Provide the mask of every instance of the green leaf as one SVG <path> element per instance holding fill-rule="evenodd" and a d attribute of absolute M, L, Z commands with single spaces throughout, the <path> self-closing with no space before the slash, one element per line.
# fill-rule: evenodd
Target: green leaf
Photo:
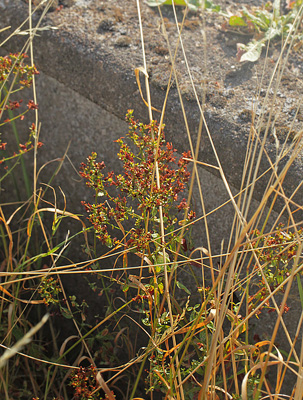
<path fill-rule="evenodd" d="M 219 12 L 221 11 L 221 7 L 220 6 L 215 4 L 210 0 L 205 0 L 204 7 L 205 5 L 205 9 L 208 9 L 214 12 Z"/>
<path fill-rule="evenodd" d="M 264 24 L 264 26 L 262 25 L 264 28 L 270 27 L 272 23 L 272 14 L 267 12 L 259 12 L 258 15 L 259 20 Z"/>
<path fill-rule="evenodd" d="M 174 4 L 177 6 L 188 6 L 189 8 L 190 9 L 196 11 L 202 4 L 202 0 L 174 0 Z M 151 7 L 153 7 L 163 5 L 172 5 L 172 0 L 147 0 L 146 3 Z"/>
<path fill-rule="evenodd" d="M 275 38 L 276 37 L 280 36 L 282 34 L 282 30 L 277 27 L 271 26 L 267 31 L 265 35 L 265 37 L 267 40 L 271 40 Z"/>
<path fill-rule="evenodd" d="M 172 5 L 172 0 L 148 0 L 146 1 L 149 6 L 153 7 L 161 5 Z M 174 4 L 178 6 L 186 6 L 186 4 L 185 0 L 175 0 Z"/>
<path fill-rule="evenodd" d="M 242 17 L 236 16 L 234 15 L 229 18 L 229 25 L 232 26 L 247 26 L 247 25 L 245 21 Z"/>
<path fill-rule="evenodd" d="M 303 292 L 302 283 L 299 275 L 297 275 L 297 281 L 299 293 L 301 303 L 301 307 L 303 311 Z"/>
<path fill-rule="evenodd" d="M 167 0 L 147 0 L 146 3 L 151 7 L 153 7 L 158 6 L 163 4 L 167 4 Z"/>
<path fill-rule="evenodd" d="M 61 307 L 60 312 L 61 310 L 62 315 L 67 319 L 72 319 L 73 317 L 72 313 L 66 308 L 65 307 Z"/>
<path fill-rule="evenodd" d="M 274 20 L 277 20 L 280 16 L 281 4 L 281 0 L 274 0 L 273 5 L 273 12 Z"/>
<path fill-rule="evenodd" d="M 164 260 L 162 251 L 160 251 L 154 255 L 153 254 L 153 258 L 155 266 L 156 272 L 158 273 L 162 272 L 164 268 L 164 264 L 170 262 L 169 256 L 165 251 L 165 262 Z"/>
<path fill-rule="evenodd" d="M 253 62 L 257 61 L 260 57 L 261 56 L 262 48 L 264 47 L 264 43 L 260 41 L 250 41 L 247 46 L 240 44 L 238 44 L 238 49 L 240 49 L 240 51 L 244 51 L 244 55 L 243 53 L 239 61 L 242 62 L 246 61 Z"/>
<path fill-rule="evenodd" d="M 129 289 L 129 285 L 128 285 L 125 283 L 122 288 L 123 292 L 127 292 Z"/>
<path fill-rule="evenodd" d="M 203 0 L 185 0 L 185 1 L 187 5 L 190 10 L 197 11 L 199 7 L 201 7 L 203 2 L 201 1 Z M 175 3 L 176 5 L 176 2 Z"/>
<path fill-rule="evenodd" d="M 181 283 L 182 282 L 176 281 L 177 287 L 180 289 L 184 290 L 187 294 L 191 295 L 191 293 L 189 289 L 185 287 L 186 286 Z"/>
<path fill-rule="evenodd" d="M 19 327 L 16 325 L 15 325 L 12 331 L 14 337 L 16 341 L 20 340 L 20 339 L 25 336 L 23 335 L 25 334 L 23 330 Z"/>
<path fill-rule="evenodd" d="M 268 27 L 268 24 L 262 20 L 263 19 L 259 17 L 255 14 L 249 12 L 246 7 L 243 6 L 242 13 L 246 18 L 246 19 L 251 21 L 255 26 L 257 26 L 263 30 L 266 31 Z"/>

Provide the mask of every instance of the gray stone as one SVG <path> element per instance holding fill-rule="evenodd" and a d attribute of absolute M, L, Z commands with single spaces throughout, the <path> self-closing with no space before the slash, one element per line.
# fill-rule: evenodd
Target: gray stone
<path fill-rule="evenodd" d="M 130 46 L 130 45 L 132 41 L 130 37 L 125 35 L 121 35 L 123 36 L 118 37 L 115 43 L 116 46 L 119 47 L 126 47 Z"/>

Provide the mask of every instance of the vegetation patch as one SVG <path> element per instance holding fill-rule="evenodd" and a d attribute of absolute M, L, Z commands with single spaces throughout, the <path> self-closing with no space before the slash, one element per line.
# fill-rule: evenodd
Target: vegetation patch
<path fill-rule="evenodd" d="M 30 22 L 28 31 L 19 29 L 9 34 L 29 37 L 22 52 L 0 57 L 0 189 L 7 198 L 0 205 L 0 316 L 1 320 L 0 393 L 5 400 L 22 399 L 82 400 L 87 399 L 178 399 L 220 399 L 251 400 L 290 395 L 294 399 L 301 397 L 301 350 L 297 335 L 291 337 L 288 316 L 291 311 L 290 302 L 295 291 L 300 315 L 303 307 L 301 205 L 295 196 L 301 189 L 301 182 L 290 194 L 287 190 L 287 174 L 293 163 L 300 157 L 302 149 L 302 130 L 292 136 L 290 129 L 285 141 L 276 129 L 268 93 L 263 96 L 265 104 L 261 110 L 239 109 L 239 118 L 250 125 L 244 164 L 237 167 L 243 179 L 237 193 L 232 193 L 218 154 L 198 96 L 193 88 L 193 98 L 198 104 L 200 120 L 195 135 L 189 129 L 179 81 L 180 75 L 175 67 L 169 40 L 166 47 L 154 45 L 157 56 L 170 57 L 169 77 L 164 88 L 168 96 L 174 78 L 184 119 L 189 149 L 178 154 L 178 145 L 166 139 L 163 117 L 169 110 L 165 98 L 158 121 L 153 118 L 154 106 L 150 95 L 149 76 L 145 67 L 137 67 L 135 74 L 142 100 L 148 110 L 148 123 L 135 118 L 135 111 L 127 110 L 128 132 L 112 144 L 117 150 L 116 171 L 110 171 L 95 150 L 85 160 L 79 160 L 79 173 L 89 189 L 92 199 L 81 202 L 86 215 L 76 214 L 65 201 L 64 188 L 56 187 L 52 177 L 47 184 L 40 184 L 39 178 L 44 167 L 36 168 L 44 133 L 39 123 L 40 108 L 35 88 L 39 73 L 34 62 L 34 38 L 46 13 L 55 4 L 45 1 L 37 4 L 42 10 L 39 22 L 33 26 L 31 1 L 28 6 Z M 266 41 L 294 32 L 294 39 L 300 40 L 300 24 L 295 25 L 302 6 L 299 1 L 288 2 L 289 14 L 281 14 L 278 1 L 249 13 L 244 7 L 240 15 L 229 16 L 228 25 L 254 33 L 255 40 L 240 48 L 239 61 L 257 61 Z M 199 175 L 201 166 L 214 170 L 220 175 L 234 213 L 234 221 L 218 255 L 214 253 L 209 234 L 214 228 L 208 218 L 226 205 L 210 210 L 205 209 L 203 187 Z M 211 146 L 216 164 L 210 164 L 198 156 L 203 133 Z M 260 179 L 266 179 L 266 189 L 254 209 L 251 202 Z M 268 339 L 263 336 L 262 317 L 269 315 L 273 325 Z M 66 281 L 76 276 L 86 290 L 67 287 Z M 180 1 L 186 18 L 188 9 L 200 6 L 200 2 Z M 280 326 L 284 331 L 289 346 L 278 345 L 277 337 Z M 268 162 L 268 171 L 260 173 L 260 161 L 263 156 Z M 138 39 L 144 47 L 144 32 L 141 16 L 138 12 L 141 35 Z M 99 34 L 111 34 L 113 25 L 102 25 Z M 206 1 L 203 8 L 220 13 L 220 8 Z M 143 95 L 138 72 L 144 73 L 146 100 Z M 132 43 L 128 41 L 115 47 L 117 51 L 125 51 Z M 67 157 L 57 159 L 56 176 Z M 224 94 L 219 81 L 208 85 Z M 58 207 L 57 194 L 63 193 L 64 207 Z M 276 96 L 282 81 L 274 75 Z M 293 318 L 298 334 L 303 321 Z M 199 194 L 198 201 L 192 197 L 195 185 Z M 205 237 L 202 242 L 200 224 L 204 226 Z M 92 297 L 98 305 L 97 310 L 89 302 Z M 274 146 L 270 146 L 269 131 L 274 139 Z M 76 233 L 70 234 L 70 226 L 76 227 Z M 166 3 L 149 1 L 150 6 Z M 189 66 L 187 74 L 194 82 Z M 256 115 L 266 122 L 259 124 Z M 281 66 L 280 56 L 275 73 Z M 279 213 L 274 211 L 279 201 Z M 295 42 L 289 41 L 290 51 Z"/>

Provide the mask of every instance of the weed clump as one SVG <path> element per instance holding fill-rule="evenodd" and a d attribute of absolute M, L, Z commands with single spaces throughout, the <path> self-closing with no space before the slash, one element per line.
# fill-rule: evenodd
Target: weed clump
<path fill-rule="evenodd" d="M 166 248 L 175 249 L 180 240 L 177 227 L 182 224 L 188 224 L 195 218 L 195 213 L 189 206 L 183 197 L 180 202 L 180 196 L 184 191 L 191 175 L 187 169 L 191 156 L 190 152 L 183 153 L 177 162 L 173 144 L 165 141 L 163 128 L 160 133 L 158 124 L 154 121 L 147 125 L 134 120 L 132 110 L 125 116 L 130 128 L 127 137 L 131 142 L 135 150 L 134 152 L 122 137 L 116 141 L 120 147 L 118 155 L 123 164 L 123 174 L 116 174 L 112 171 L 105 174 L 103 173 L 105 166 L 104 162 L 96 162 L 97 154 L 93 153 L 88 159 L 86 164 L 82 164 L 80 173 L 87 181 L 87 185 L 95 190 L 95 200 L 104 199 L 102 203 L 97 202 L 93 204 L 83 202 L 95 231 L 101 242 L 109 247 L 120 244 L 122 239 L 126 248 L 136 252 L 144 254 L 151 258 L 155 258 L 160 251 L 160 225 L 159 206 L 162 210 L 162 216 L 166 229 Z M 109 226 L 113 232 L 120 231 L 123 236 L 118 239 L 108 232 Z M 109 187 L 114 187 L 118 192 L 117 196 L 110 194 Z M 122 227 L 126 220 L 132 228 Z M 182 211 L 186 213 L 183 219 L 178 218 Z"/>

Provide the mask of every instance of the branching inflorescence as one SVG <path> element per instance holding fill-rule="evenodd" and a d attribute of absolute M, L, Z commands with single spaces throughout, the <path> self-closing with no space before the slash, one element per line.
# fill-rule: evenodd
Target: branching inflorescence
<path fill-rule="evenodd" d="M 161 205 L 165 226 L 169 235 L 168 246 L 172 246 L 177 243 L 180 238 L 174 232 L 178 224 L 182 223 L 178 215 L 186 210 L 183 223 L 189 223 L 195 216 L 194 211 L 190 210 L 185 198 L 180 199 L 180 195 L 185 189 L 190 177 L 190 173 L 187 167 L 191 156 L 190 152 L 184 153 L 177 162 L 176 152 L 171 143 L 166 142 L 163 130 L 159 133 L 159 126 L 155 120 L 146 125 L 134 120 L 132 111 L 128 111 L 126 118 L 129 124 L 129 131 L 127 137 L 132 143 L 135 151 L 128 145 L 123 137 L 115 141 L 120 147 L 118 158 L 123 162 L 123 174 L 116 174 L 112 171 L 104 174 L 105 162 L 96 162 L 97 154 L 93 153 L 87 160 L 87 164 L 82 163 L 80 173 L 87 181 L 87 185 L 95 190 L 95 199 L 104 198 L 103 202 L 92 204 L 83 202 L 95 231 L 102 243 L 110 247 L 120 243 L 120 240 L 110 234 L 108 228 L 112 228 L 112 231 L 118 230 L 123 233 L 126 247 L 133 249 L 137 252 L 152 254 L 150 242 L 156 243 L 160 237 L 160 228 L 159 209 Z M 127 220 L 132 220 L 132 229 L 128 230 L 121 225 Z M 117 188 L 118 196 L 110 194 L 110 186 Z M 159 183 L 157 186 L 156 171 L 156 162 L 158 167 Z M 157 244 L 153 250 L 157 249 Z"/>

